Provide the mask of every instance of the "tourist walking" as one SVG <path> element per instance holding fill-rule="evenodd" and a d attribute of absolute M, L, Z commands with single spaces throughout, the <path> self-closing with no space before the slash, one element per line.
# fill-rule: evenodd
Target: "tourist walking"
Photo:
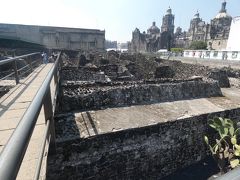
<path fill-rule="evenodd" d="M 46 64 L 48 63 L 48 57 L 46 52 L 43 52 L 42 55 L 43 59 L 43 63 Z"/>

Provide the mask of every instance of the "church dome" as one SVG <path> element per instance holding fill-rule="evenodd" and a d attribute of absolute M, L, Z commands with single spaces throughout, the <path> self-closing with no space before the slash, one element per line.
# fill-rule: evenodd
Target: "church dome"
<path fill-rule="evenodd" d="M 215 17 L 215 19 L 227 18 L 231 18 L 231 16 L 225 12 L 219 12 Z"/>
<path fill-rule="evenodd" d="M 160 33 L 160 29 L 157 27 L 155 22 L 154 21 L 152 25 L 148 30 L 148 34 L 155 34 Z"/>
<path fill-rule="evenodd" d="M 222 4 L 221 10 L 219 12 L 215 17 L 215 19 L 228 18 L 233 18 L 228 14 L 227 13 L 226 6 L 226 2 L 225 0 Z"/>

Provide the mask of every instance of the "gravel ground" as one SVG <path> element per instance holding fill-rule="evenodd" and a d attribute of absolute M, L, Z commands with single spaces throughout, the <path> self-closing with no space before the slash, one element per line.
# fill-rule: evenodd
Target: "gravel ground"
<path fill-rule="evenodd" d="M 240 78 L 229 78 L 230 83 L 231 87 L 233 87 L 240 88 Z"/>

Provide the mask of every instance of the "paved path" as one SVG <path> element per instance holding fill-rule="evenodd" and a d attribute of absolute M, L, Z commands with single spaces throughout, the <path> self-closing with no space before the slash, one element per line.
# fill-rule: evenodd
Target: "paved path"
<path fill-rule="evenodd" d="M 27 78 L 23 80 L 6 94 L 0 98 L 0 153 L 8 141 L 8 140 L 11 135 L 17 126 L 20 120 L 26 111 L 46 77 L 53 64 L 49 64 L 45 65 L 42 65 L 36 69 Z M 45 128 L 45 122 L 43 109 L 42 109 L 32 136 L 26 153 L 21 167 L 18 175 L 17 179 L 24 180 L 33 179 L 35 171 L 43 135 Z"/>

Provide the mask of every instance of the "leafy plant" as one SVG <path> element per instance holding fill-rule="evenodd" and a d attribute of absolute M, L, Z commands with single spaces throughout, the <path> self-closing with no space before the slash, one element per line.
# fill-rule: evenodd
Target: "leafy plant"
<path fill-rule="evenodd" d="M 240 146 L 237 142 L 237 137 L 239 133 L 239 128 L 236 128 L 236 123 L 229 119 L 224 119 L 220 117 L 215 117 L 215 118 L 208 121 L 209 126 L 216 130 L 218 132 L 219 138 L 219 139 L 214 140 L 217 142 L 213 145 L 211 145 L 207 136 L 203 136 L 206 143 L 209 147 L 212 154 L 220 169 L 221 173 L 225 173 L 226 172 L 230 169 L 234 168 L 240 165 Z"/>

